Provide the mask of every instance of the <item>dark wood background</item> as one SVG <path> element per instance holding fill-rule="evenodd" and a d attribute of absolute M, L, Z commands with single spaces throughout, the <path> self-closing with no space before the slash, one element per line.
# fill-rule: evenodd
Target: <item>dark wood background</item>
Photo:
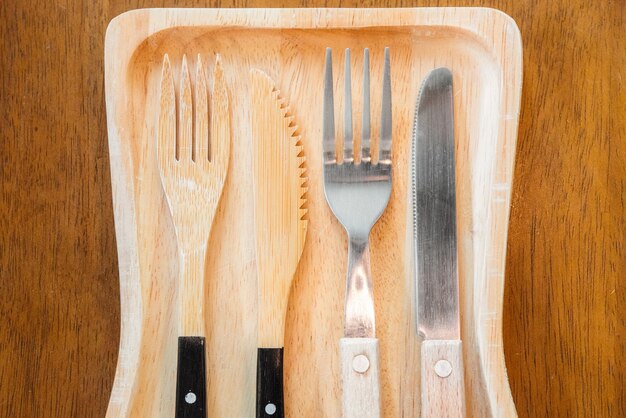
<path fill-rule="evenodd" d="M 0 9 L 0 417 L 99 417 L 105 414 L 116 364 L 119 333 L 119 290 L 103 91 L 103 41 L 108 20 L 127 10 L 141 7 L 452 6 L 467 5 L 496 7 L 511 15 L 520 26 L 524 45 L 524 83 L 508 247 L 505 298 L 504 344 L 510 383 L 520 417 L 626 417 L 625 253 L 626 147 L 626 2 L 619 0 L 364 1 L 267 1 L 15 0 L 1 0 Z"/>

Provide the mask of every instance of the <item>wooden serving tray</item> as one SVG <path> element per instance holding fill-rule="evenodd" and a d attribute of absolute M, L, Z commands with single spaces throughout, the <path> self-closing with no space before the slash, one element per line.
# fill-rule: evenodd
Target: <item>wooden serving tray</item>
<path fill-rule="evenodd" d="M 324 49 L 333 47 L 336 81 L 343 76 L 343 48 L 352 48 L 354 78 L 365 46 L 371 49 L 373 115 L 378 116 L 383 47 L 391 47 L 393 114 L 393 191 L 387 210 L 372 231 L 371 244 L 377 327 L 380 349 L 382 409 L 384 417 L 419 416 L 419 345 L 414 320 L 414 286 L 408 262 L 407 188 L 412 119 L 419 87 L 426 73 L 437 66 L 449 66 L 454 74 L 462 325 L 468 415 L 510 417 L 516 414 L 507 380 L 502 341 L 502 309 L 506 242 L 522 76 L 521 36 L 513 20 L 499 11 L 481 8 L 430 8 L 422 9 L 148 9 L 128 12 L 114 19 L 107 29 L 105 50 L 107 114 L 115 223 L 119 258 L 122 326 L 118 366 L 107 417 L 173 417 L 177 339 L 173 312 L 177 272 L 176 241 L 157 170 L 155 147 L 158 90 L 163 54 L 168 53 L 177 73 L 182 55 L 205 57 L 208 64 L 220 52 L 229 89 L 232 117 L 231 162 L 206 261 L 208 417 L 254 417 L 256 375 L 256 284 L 251 167 L 249 69 L 260 68 L 272 77 L 290 103 L 302 132 L 309 177 L 308 208 L 309 224 L 308 237 L 292 289 L 286 323 L 285 352 L 285 400 L 287 417 L 341 417 L 339 343 L 342 333 L 347 244 L 346 234 L 327 206 L 322 188 L 321 137 Z M 360 101 L 355 100 L 355 120 L 360 120 Z M 360 95 L 359 78 L 353 84 L 355 98 Z M 338 81 L 336 97 L 340 103 L 343 85 Z M 375 116 L 372 132 L 379 132 Z"/>

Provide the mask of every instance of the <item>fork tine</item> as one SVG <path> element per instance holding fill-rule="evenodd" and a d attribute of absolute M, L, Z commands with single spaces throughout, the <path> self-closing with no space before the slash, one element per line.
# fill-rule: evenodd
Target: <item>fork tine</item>
<path fill-rule="evenodd" d="M 165 54 L 163 59 L 160 92 L 160 110 L 158 122 L 157 147 L 157 156 L 162 166 L 165 166 L 176 157 L 176 111 L 174 81 L 168 54 Z"/>
<path fill-rule="evenodd" d="M 208 107 L 207 86 L 202 60 L 199 53 L 197 59 L 196 73 L 195 106 L 195 136 L 194 147 L 192 151 L 192 157 L 194 161 L 208 161 L 209 157 Z"/>
<path fill-rule="evenodd" d="M 366 162 L 371 160 L 370 152 L 371 130 L 371 123 L 370 119 L 371 115 L 370 104 L 370 82 L 369 59 L 369 49 L 365 47 L 364 51 L 363 74 L 363 95 L 362 118 L 361 160 Z"/>
<path fill-rule="evenodd" d="M 353 162 L 353 133 L 352 110 L 351 72 L 350 53 L 350 49 L 346 48 L 345 52 L 344 87 L 344 117 L 343 162 L 348 163 Z"/>
<path fill-rule="evenodd" d="M 380 140 L 380 154 L 379 162 L 389 163 L 391 156 L 392 134 L 392 119 L 391 96 L 390 65 L 389 47 L 386 47 L 384 53 L 384 63 L 383 86 L 381 113 Z"/>
<path fill-rule="evenodd" d="M 217 53 L 213 77 L 213 81 L 214 85 L 211 106 L 210 148 L 209 150 L 210 162 L 221 165 L 222 168 L 226 169 L 229 163 L 231 132 L 230 124 L 229 101 L 228 94 L 223 74 L 223 70 L 221 56 Z"/>
<path fill-rule="evenodd" d="M 192 101 L 191 84 L 186 55 L 183 55 L 181 73 L 180 95 L 179 122 L 179 134 L 177 152 L 177 158 L 179 161 L 191 158 L 191 153 L 193 137 L 192 126 L 193 126 L 192 117 Z"/>
<path fill-rule="evenodd" d="M 323 149 L 324 163 L 331 163 L 336 161 L 335 148 L 334 112 L 333 93 L 332 57 L 332 53 L 331 48 L 327 48 L 326 52 L 325 70 L 324 89 L 323 118 Z"/>

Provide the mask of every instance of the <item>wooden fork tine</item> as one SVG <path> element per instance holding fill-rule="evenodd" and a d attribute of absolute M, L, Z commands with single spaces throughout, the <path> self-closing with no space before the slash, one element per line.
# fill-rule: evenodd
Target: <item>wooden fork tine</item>
<path fill-rule="evenodd" d="M 210 146 L 210 159 L 213 164 L 219 164 L 227 167 L 230 150 L 230 126 L 229 103 L 225 80 L 224 79 L 221 58 L 218 53 L 216 60 L 213 78 L 214 80 L 214 86 L 212 98 L 211 113 Z"/>
<path fill-rule="evenodd" d="M 209 146 L 208 101 L 207 84 L 200 53 L 197 57 L 195 99 L 195 136 L 193 157 L 196 162 L 204 161 L 208 162 L 209 158 Z"/>
<path fill-rule="evenodd" d="M 177 160 L 184 161 L 191 159 L 191 152 L 193 144 L 193 125 L 192 114 L 193 108 L 190 76 L 188 68 L 186 56 L 183 55 L 181 71 L 180 97 L 179 116 L 179 131 L 177 151 Z"/>
<path fill-rule="evenodd" d="M 163 167 L 168 165 L 176 157 L 176 113 L 174 81 L 168 54 L 164 54 L 160 91 L 160 108 L 158 126 L 157 155 Z"/>

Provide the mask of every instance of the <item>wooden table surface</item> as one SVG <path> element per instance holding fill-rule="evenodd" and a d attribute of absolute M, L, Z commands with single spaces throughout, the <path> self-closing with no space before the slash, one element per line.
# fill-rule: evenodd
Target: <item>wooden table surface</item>
<path fill-rule="evenodd" d="M 626 225 L 626 3 L 620 0 L 590 1 L 574 0 L 408 1 L 221 1 L 59 0 L 55 1 L 15 0 L 0 2 L 0 292 L 0 417 L 97 417 L 105 414 L 115 369 L 119 334 L 119 289 L 103 90 L 103 47 L 105 28 L 112 17 L 132 8 L 153 7 L 442 6 L 467 5 L 497 7 L 513 17 L 521 29 L 524 46 L 524 82 L 506 269 L 504 344 L 510 383 L 520 417 L 626 417 L 626 287 L 624 282 Z"/>

